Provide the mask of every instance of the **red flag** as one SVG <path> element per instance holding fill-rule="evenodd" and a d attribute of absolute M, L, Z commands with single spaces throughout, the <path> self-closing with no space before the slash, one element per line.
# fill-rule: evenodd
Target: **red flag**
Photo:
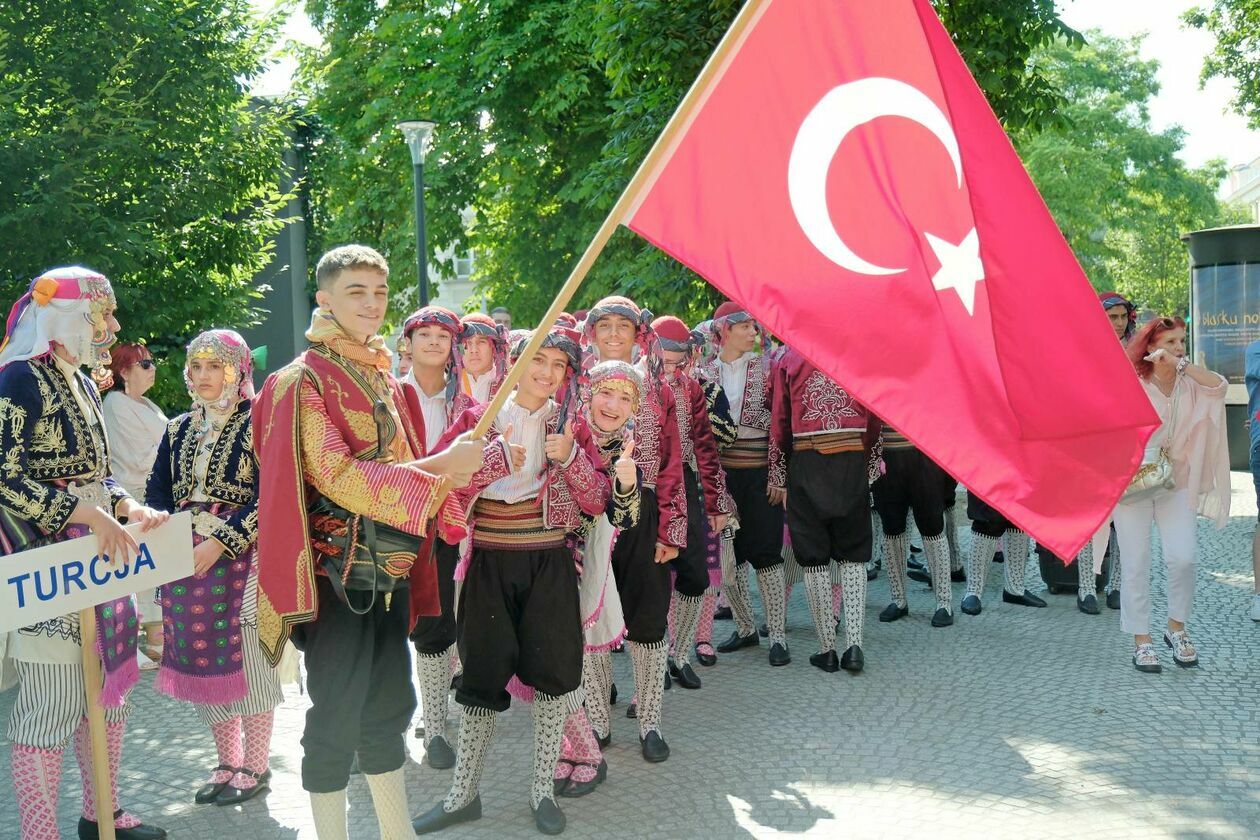
<path fill-rule="evenodd" d="M 681 116 L 681 130 L 625 219 L 631 228 L 702 275 L 903 433 L 974 492 L 1060 556 L 1073 557 L 1110 512 L 1140 462 L 1145 441 L 1158 422 L 1092 290 L 992 111 L 927 0 L 771 0 L 763 2 L 695 107 Z"/>

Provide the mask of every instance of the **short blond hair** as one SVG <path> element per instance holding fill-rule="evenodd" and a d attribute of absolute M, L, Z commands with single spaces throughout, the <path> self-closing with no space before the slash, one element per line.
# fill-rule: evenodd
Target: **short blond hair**
<path fill-rule="evenodd" d="M 350 244 L 337 247 L 325 253 L 320 259 L 316 268 L 317 289 L 329 290 L 344 270 L 356 268 L 373 269 L 388 277 L 389 273 L 388 263 L 378 251 L 367 246 L 356 244 Z"/>

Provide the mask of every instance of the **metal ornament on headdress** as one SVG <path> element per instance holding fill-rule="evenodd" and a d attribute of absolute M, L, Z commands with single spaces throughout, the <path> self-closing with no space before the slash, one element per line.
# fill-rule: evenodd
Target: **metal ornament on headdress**
<path fill-rule="evenodd" d="M 47 354 L 54 344 L 61 345 L 76 363 L 93 366 L 98 381 L 104 377 L 110 361 L 109 349 L 116 337 L 108 321 L 108 313 L 117 306 L 112 287 L 104 275 L 80 266 L 69 266 L 49 270 L 33 280 L 28 289 L 13 305 L 7 321 L 5 339 L 0 345 L 0 367 L 10 362 L 30 359 Z"/>
<path fill-rule="evenodd" d="M 200 334 L 191 341 L 187 348 L 187 360 L 184 370 L 185 383 L 190 395 L 196 404 L 222 411 L 232 407 L 240 400 L 253 398 L 252 374 L 253 361 L 250 349 L 241 335 L 234 330 L 224 329 L 213 329 Z M 198 396 L 190 374 L 192 360 L 216 360 L 222 363 L 224 370 L 224 387 L 218 398 L 207 403 Z"/>

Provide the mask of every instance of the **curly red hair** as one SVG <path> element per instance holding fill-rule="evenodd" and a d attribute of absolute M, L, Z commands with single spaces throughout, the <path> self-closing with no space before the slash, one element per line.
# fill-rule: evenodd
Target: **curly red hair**
<path fill-rule="evenodd" d="M 109 366 L 113 379 L 113 389 L 119 390 L 123 389 L 123 374 L 140 361 L 144 359 L 152 358 L 151 352 L 145 345 L 134 343 L 117 343 L 110 350 L 111 361 Z"/>
<path fill-rule="evenodd" d="M 1148 379 L 1153 369 L 1153 364 L 1145 359 L 1151 352 L 1151 348 L 1166 333 L 1176 329 L 1186 329 L 1186 322 L 1181 317 L 1160 317 L 1152 319 L 1142 326 L 1130 340 L 1126 348 L 1126 352 L 1139 376 Z"/>

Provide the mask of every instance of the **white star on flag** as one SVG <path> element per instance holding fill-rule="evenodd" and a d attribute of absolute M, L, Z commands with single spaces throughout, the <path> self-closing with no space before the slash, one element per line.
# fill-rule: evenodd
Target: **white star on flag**
<path fill-rule="evenodd" d="M 939 291 L 951 288 L 955 290 L 969 315 L 974 315 L 975 285 L 984 279 L 984 267 L 979 254 L 979 242 L 977 230 L 973 228 L 960 244 L 954 245 L 925 231 L 925 236 L 940 263 L 940 268 L 932 278 L 934 288 Z"/>

